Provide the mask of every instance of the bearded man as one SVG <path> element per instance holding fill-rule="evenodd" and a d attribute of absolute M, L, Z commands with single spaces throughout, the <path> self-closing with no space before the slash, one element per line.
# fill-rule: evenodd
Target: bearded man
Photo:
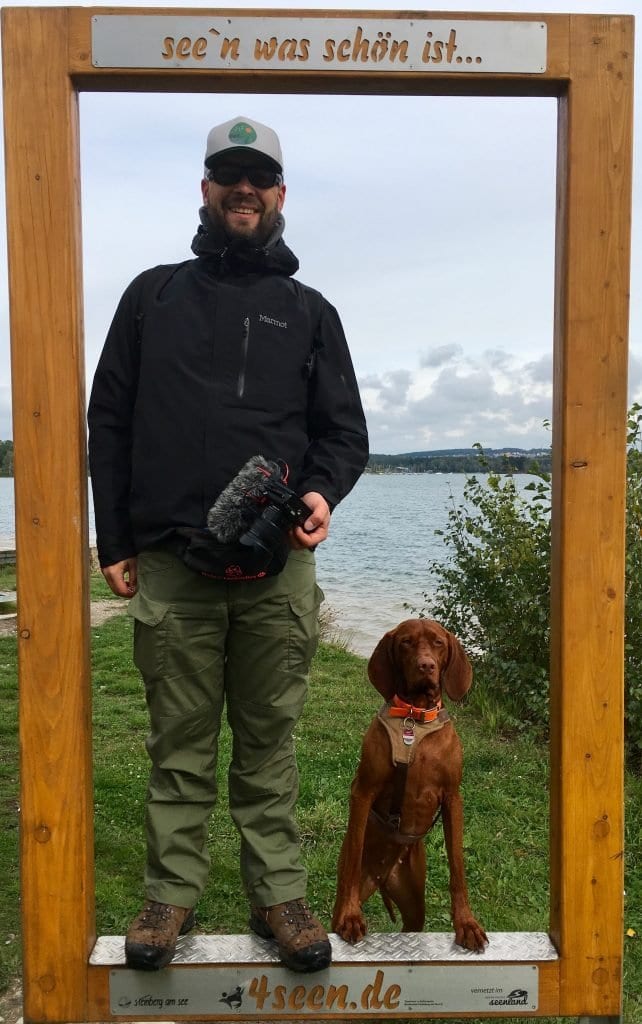
<path fill-rule="evenodd" d="M 294 971 L 317 971 L 329 965 L 332 952 L 326 931 L 305 902 L 306 877 L 295 820 L 298 780 L 293 734 L 305 701 L 309 668 L 318 640 L 318 609 L 323 596 L 316 582 L 314 548 L 327 539 L 332 511 L 360 477 L 369 456 L 365 420 L 347 344 L 337 312 L 321 294 L 293 279 L 299 262 L 283 240 L 285 191 L 281 145 L 272 128 L 239 116 L 210 130 L 207 140 L 199 226 L 191 246 L 196 258 L 143 271 L 127 288 L 118 306 L 95 375 L 89 408 L 90 460 L 99 560 L 112 592 L 131 599 L 128 612 L 134 617 L 134 661 L 143 679 L 150 723 L 146 746 L 152 766 L 146 805 L 145 904 L 127 931 L 125 953 L 128 967 L 152 971 L 168 965 L 175 953 L 178 936 L 194 926 L 194 909 L 209 875 L 208 823 L 216 798 L 218 738 L 224 705 L 233 736 L 228 806 L 241 838 L 240 871 L 253 931 L 276 942 L 281 960 Z M 220 577 L 216 549 L 210 548 L 212 564 L 190 558 L 184 537 L 206 533 L 208 511 L 245 465 L 256 456 L 283 467 L 283 479 L 310 511 L 284 534 L 285 556 L 253 570 L 241 545 Z"/>

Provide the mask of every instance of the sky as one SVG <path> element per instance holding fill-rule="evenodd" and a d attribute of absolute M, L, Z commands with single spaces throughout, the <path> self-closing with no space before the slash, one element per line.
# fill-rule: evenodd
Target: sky
<path fill-rule="evenodd" d="M 130 280 L 146 267 L 187 259 L 197 223 L 205 139 L 211 126 L 239 115 L 256 118 L 277 130 L 283 147 L 286 179 L 285 240 L 301 261 L 298 279 L 322 291 L 340 312 L 364 402 L 373 453 L 391 453 L 473 446 L 530 448 L 550 445 L 556 141 L 556 101 L 551 98 L 382 97 L 206 94 L 179 95 L 80 93 L 86 392 L 117 302 Z M 629 374 L 629 400 L 642 400 L 642 253 L 640 151 L 642 110 L 638 44 Z M 5 244 L 0 247 L 0 440 L 12 437 L 5 217 L 2 205 L 0 227 Z M 642 13 L 642 2 L 600 3 L 549 0 L 542 8 L 549 13 Z M 439 11 L 540 11 L 531 4 L 440 0 Z M 359 10 L 395 10 L 390 3 L 362 3 Z M 308 0 L 300 9 L 328 10 L 320 0 Z M 230 4 L 240 11 L 256 2 Z"/>

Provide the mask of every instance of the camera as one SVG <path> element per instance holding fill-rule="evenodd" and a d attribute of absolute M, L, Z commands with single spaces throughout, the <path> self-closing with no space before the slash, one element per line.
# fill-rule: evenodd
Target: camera
<path fill-rule="evenodd" d="M 302 525 L 310 515 L 310 508 L 286 485 L 270 477 L 265 480 L 265 507 L 246 531 L 239 538 L 239 542 L 244 545 L 270 552 L 282 542 L 284 534 L 293 526 Z"/>
<path fill-rule="evenodd" d="M 207 524 L 209 532 L 222 544 L 238 544 L 261 551 L 272 553 L 285 545 L 287 531 L 295 525 L 302 525 L 310 515 L 311 510 L 287 485 L 288 469 L 284 463 L 266 460 L 263 456 L 258 455 L 251 458 L 222 492 L 208 513 Z"/>

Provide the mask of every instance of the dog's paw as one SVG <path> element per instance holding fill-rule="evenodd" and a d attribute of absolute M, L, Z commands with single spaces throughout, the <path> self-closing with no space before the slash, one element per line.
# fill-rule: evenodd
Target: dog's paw
<path fill-rule="evenodd" d="M 473 917 L 468 920 L 461 923 L 456 927 L 455 940 L 457 944 L 471 951 L 480 953 L 483 952 L 489 940 L 483 928 Z"/>
<path fill-rule="evenodd" d="M 334 916 L 332 920 L 332 930 L 345 941 L 351 944 L 355 944 L 363 939 L 367 932 L 367 927 L 365 919 L 360 911 L 350 913 L 342 913 Z"/>

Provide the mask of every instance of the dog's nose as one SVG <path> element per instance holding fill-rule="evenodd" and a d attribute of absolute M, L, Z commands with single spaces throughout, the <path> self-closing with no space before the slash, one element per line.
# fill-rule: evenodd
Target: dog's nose
<path fill-rule="evenodd" d="M 417 665 L 420 671 L 426 673 L 434 671 L 437 667 L 435 659 L 430 654 L 421 654 L 417 660 Z"/>

